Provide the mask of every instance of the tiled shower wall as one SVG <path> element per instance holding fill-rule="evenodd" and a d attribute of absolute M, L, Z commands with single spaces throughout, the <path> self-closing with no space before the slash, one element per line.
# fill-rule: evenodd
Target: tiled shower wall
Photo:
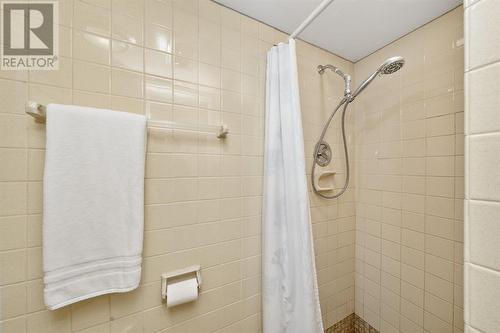
<path fill-rule="evenodd" d="M 417 332 L 446 333 L 463 331 L 463 174 L 464 154 L 463 121 L 464 117 L 463 88 L 463 8 L 459 7 L 376 52 L 354 65 L 358 83 L 369 75 L 386 59 L 393 56 L 404 56 L 406 65 L 398 73 L 377 78 L 362 94 L 357 101 L 356 114 L 357 135 L 356 140 L 357 163 L 356 222 L 356 273 L 355 312 L 380 332 Z"/>
<path fill-rule="evenodd" d="M 266 50 L 286 37 L 274 29 L 206 0 L 60 0 L 60 71 L 0 72 L 0 329 L 2 333 L 123 332 L 259 332 L 261 328 L 260 301 L 260 232 L 265 62 Z M 54 311 L 46 310 L 43 303 L 41 236 L 42 190 L 45 127 L 23 113 L 27 99 L 46 104 L 51 102 L 108 108 L 150 115 L 154 118 L 196 124 L 227 124 L 231 132 L 225 141 L 216 140 L 215 135 L 176 131 L 150 132 L 148 139 L 143 276 L 139 290 L 128 293 L 102 296 Z M 341 200 L 331 202 L 312 198 L 312 211 L 322 307 L 326 328 L 352 311 L 354 292 L 354 199 L 352 191 Z M 353 64 L 304 43 L 298 43 L 307 156 L 311 156 L 320 125 L 331 107 L 314 89 L 337 79 L 319 77 L 315 70 L 318 63 L 332 63 L 352 72 Z M 160 300 L 160 276 L 162 272 L 191 265 L 202 264 L 203 290 L 197 302 L 167 310 Z M 326 86 L 323 91 L 341 91 L 340 85 L 333 90 Z"/>
<path fill-rule="evenodd" d="M 327 119 L 335 106 L 343 96 L 343 80 L 336 74 L 328 70 L 323 75 L 319 75 L 317 71 L 317 65 L 331 64 L 340 68 L 347 73 L 354 73 L 354 64 L 323 50 L 304 43 L 298 43 L 298 59 L 302 118 L 304 133 L 307 178 L 310 189 L 311 214 L 321 306 L 322 310 L 325 329 L 354 312 L 354 249 L 355 227 L 354 177 L 351 178 L 351 187 L 340 198 L 332 200 L 323 199 L 312 192 L 311 187 L 310 177 L 314 148 Z M 322 186 L 332 186 L 338 189 L 342 187 L 345 176 L 345 158 L 341 142 L 340 121 L 340 110 L 334 118 L 325 138 L 331 146 L 333 154 L 332 163 L 325 169 L 318 167 L 315 174 L 325 170 L 337 172 L 334 177 L 325 177 Z M 347 130 L 353 132 L 354 109 L 351 109 L 347 117 Z M 351 135 L 348 140 L 351 154 L 355 153 Z"/>
<path fill-rule="evenodd" d="M 465 113 L 466 133 L 465 172 L 466 176 L 465 205 L 465 320 L 467 332 L 498 332 L 500 325 L 500 223 L 499 159 L 500 145 L 500 27 L 500 2 L 495 0 L 470 1 L 465 1 L 465 59 L 466 101 Z"/>

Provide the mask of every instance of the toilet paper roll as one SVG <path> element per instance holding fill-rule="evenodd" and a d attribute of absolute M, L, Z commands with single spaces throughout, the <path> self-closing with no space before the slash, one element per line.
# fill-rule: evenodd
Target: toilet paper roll
<path fill-rule="evenodd" d="M 167 308 L 186 303 L 194 301 L 198 298 L 198 284 L 196 278 L 192 278 L 182 281 L 168 284 L 167 289 L 167 293 L 166 302 Z"/>

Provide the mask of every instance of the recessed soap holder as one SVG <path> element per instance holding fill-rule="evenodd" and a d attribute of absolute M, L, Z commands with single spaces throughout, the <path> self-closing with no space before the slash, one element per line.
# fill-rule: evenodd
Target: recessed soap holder
<path fill-rule="evenodd" d="M 161 297 L 165 300 L 167 296 L 168 279 L 176 278 L 182 276 L 189 274 L 195 273 L 198 287 L 198 292 L 201 288 L 202 282 L 200 269 L 200 265 L 194 265 L 185 268 L 168 272 L 162 274 L 161 279 Z"/>
<path fill-rule="evenodd" d="M 330 176 L 332 176 L 336 174 L 336 172 L 332 171 L 321 171 L 323 172 L 319 172 L 315 173 L 314 182 L 315 187 L 318 192 L 322 192 L 334 190 L 334 188 L 332 187 L 321 187 L 320 184 L 320 180 L 325 177 Z"/>

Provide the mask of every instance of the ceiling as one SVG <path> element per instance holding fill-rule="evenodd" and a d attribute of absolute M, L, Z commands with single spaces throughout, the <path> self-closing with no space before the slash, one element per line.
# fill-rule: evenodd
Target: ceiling
<path fill-rule="evenodd" d="M 461 4 L 463 0 L 335 0 L 300 34 L 299 38 L 330 51 L 351 61 L 355 62 L 404 35 L 447 12 Z M 322 0 L 214 0 L 217 2 L 287 33 L 292 33 L 319 4 Z"/>

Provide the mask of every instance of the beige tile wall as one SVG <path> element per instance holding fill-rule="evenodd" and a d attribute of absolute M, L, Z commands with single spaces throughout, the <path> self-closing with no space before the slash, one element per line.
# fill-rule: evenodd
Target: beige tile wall
<path fill-rule="evenodd" d="M 206 0 L 60 0 L 60 70 L 52 72 L 0 72 L 0 325 L 2 333 L 85 332 L 260 332 L 260 219 L 264 99 L 265 51 L 286 36 L 271 28 Z M 41 233 L 42 187 L 45 127 L 23 113 L 26 100 L 95 106 L 151 115 L 153 119 L 171 120 L 195 124 L 228 124 L 230 136 L 222 143 L 214 135 L 191 132 L 149 132 L 146 183 L 146 212 L 143 275 L 140 288 L 134 292 L 99 297 L 55 311 L 46 311 L 42 300 Z M 352 312 L 354 293 L 354 195 L 352 191 L 341 200 L 332 202 L 312 198 L 312 211 L 322 307 L 326 327 Z M 316 64 L 328 62 L 353 72 L 353 64 L 318 49 L 299 42 L 299 59 L 307 155 L 311 154 L 318 131 L 331 106 L 329 100 L 320 100 L 319 87 L 331 99 L 331 82 L 337 81 L 319 77 L 315 71 Z M 204 282 L 202 294 L 197 302 L 168 310 L 162 305 L 159 295 L 161 272 L 201 263 Z"/>
<path fill-rule="evenodd" d="M 347 192 L 338 199 L 332 200 L 323 199 L 312 192 L 310 180 L 309 182 L 310 190 L 311 212 L 321 306 L 325 328 L 329 327 L 354 312 L 354 257 L 355 213 L 354 188 L 355 180 L 351 178 L 351 186 Z M 319 75 L 317 71 L 317 65 L 331 64 L 340 68 L 347 73 L 354 74 L 354 64 L 330 53 L 304 43 L 298 43 L 298 57 L 302 114 L 304 133 L 307 174 L 309 181 L 311 171 L 313 151 L 325 123 L 336 105 L 343 96 L 343 80 L 337 75 L 327 70 L 324 75 Z M 331 184 L 338 188 L 343 186 L 345 175 L 345 160 L 340 132 L 340 111 L 333 120 L 325 138 L 332 148 L 333 156 L 331 164 L 323 169 L 338 172 L 333 178 L 325 180 L 327 185 Z M 347 131 L 353 133 L 354 109 L 347 116 Z M 350 136 L 349 141 L 349 150 L 354 154 L 354 146 Z M 323 168 L 318 167 L 315 172 L 320 172 Z"/>
<path fill-rule="evenodd" d="M 357 135 L 356 140 L 357 165 L 356 220 L 356 273 L 355 312 L 382 332 L 396 332 L 413 333 L 418 332 L 443 333 L 463 331 L 463 185 L 464 155 L 463 120 L 464 116 L 463 89 L 463 8 L 459 7 L 380 50 L 355 64 L 356 78 L 358 82 L 374 71 L 386 58 L 397 55 L 405 57 L 406 63 L 402 70 L 387 77 L 380 77 L 367 88 L 357 101 L 356 114 Z"/>
<path fill-rule="evenodd" d="M 492 0 L 469 1 L 465 5 L 465 55 L 466 105 L 465 109 L 466 129 L 465 173 L 466 177 L 465 206 L 465 319 L 467 332 L 493 332 L 498 331 L 500 324 L 499 312 L 500 308 L 500 247 L 499 243 L 500 231 L 499 225 L 500 209 L 499 157 L 500 145 L 500 94 L 499 90 L 500 78 L 500 20 L 500 2 Z"/>

